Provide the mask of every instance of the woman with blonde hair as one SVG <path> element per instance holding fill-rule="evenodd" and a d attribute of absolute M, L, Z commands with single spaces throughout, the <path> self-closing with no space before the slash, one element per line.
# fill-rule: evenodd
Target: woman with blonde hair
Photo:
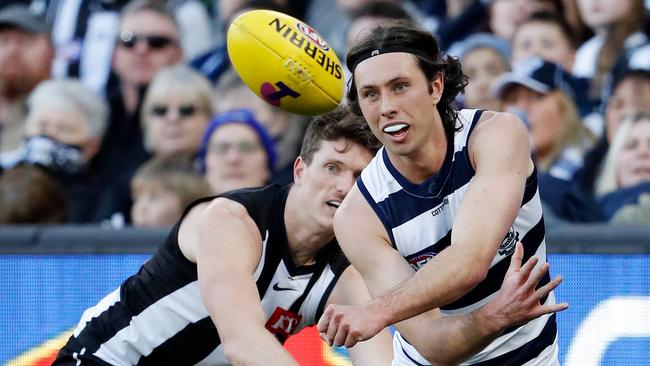
<path fill-rule="evenodd" d="M 606 218 L 621 222 L 650 223 L 650 112 L 642 111 L 626 115 L 615 135 L 605 158 L 602 170 L 597 178 L 595 190 Z"/>
<path fill-rule="evenodd" d="M 144 99 L 141 111 L 141 118 L 144 134 L 144 142 L 146 150 L 153 155 L 168 156 L 180 153 L 194 155 L 198 152 L 199 147 L 203 133 L 214 112 L 212 101 L 212 88 L 207 79 L 197 72 L 185 65 L 176 65 L 159 71 L 150 84 Z"/>

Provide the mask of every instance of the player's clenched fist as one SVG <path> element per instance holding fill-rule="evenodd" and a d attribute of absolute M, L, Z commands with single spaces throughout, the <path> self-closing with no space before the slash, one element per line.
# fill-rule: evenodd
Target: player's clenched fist
<path fill-rule="evenodd" d="M 376 311 L 370 310 L 370 304 L 362 306 L 350 306 L 336 305 L 332 304 L 327 307 L 319 321 L 317 326 L 322 338 L 328 345 L 352 347 L 358 342 L 370 339 L 387 326 Z"/>

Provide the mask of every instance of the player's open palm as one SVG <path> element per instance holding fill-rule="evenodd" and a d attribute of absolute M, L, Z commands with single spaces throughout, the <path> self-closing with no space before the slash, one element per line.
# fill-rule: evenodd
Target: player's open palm
<path fill-rule="evenodd" d="M 549 264 L 545 263 L 537 269 L 533 269 L 539 260 L 536 256 L 531 257 L 525 264 L 521 265 L 523 257 L 523 247 L 521 243 L 517 243 L 509 268 L 506 274 L 500 290 L 492 301 L 485 306 L 493 315 L 495 320 L 504 328 L 525 323 L 544 314 L 562 311 L 568 307 L 568 303 L 552 304 L 545 305 L 540 302 L 563 281 L 559 275 L 548 283 L 536 289 L 537 285 L 549 270 Z"/>

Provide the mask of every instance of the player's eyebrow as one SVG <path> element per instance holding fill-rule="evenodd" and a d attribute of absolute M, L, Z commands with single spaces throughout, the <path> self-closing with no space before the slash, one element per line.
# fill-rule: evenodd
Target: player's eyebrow
<path fill-rule="evenodd" d="M 384 82 L 383 85 L 389 85 L 393 84 L 398 81 L 405 79 L 407 79 L 407 77 L 403 75 L 399 75 L 389 80 Z M 362 90 L 372 89 L 377 87 L 377 84 L 367 84 L 359 86 L 359 89 Z M 381 85 L 381 84 L 382 83 L 378 84 Z"/>

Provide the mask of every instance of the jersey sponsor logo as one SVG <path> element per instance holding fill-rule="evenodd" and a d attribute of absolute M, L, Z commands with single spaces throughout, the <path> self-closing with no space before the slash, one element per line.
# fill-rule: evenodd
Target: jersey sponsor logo
<path fill-rule="evenodd" d="M 441 204 L 437 207 L 431 211 L 432 216 L 434 216 L 434 217 L 442 213 L 449 201 L 447 197 L 445 197 Z"/>
<path fill-rule="evenodd" d="M 423 252 L 425 253 L 420 253 L 412 257 L 407 258 L 407 260 L 411 267 L 416 271 L 423 267 L 426 263 L 434 257 L 437 253 L 431 252 Z"/>
<path fill-rule="evenodd" d="M 284 342 L 290 335 L 294 333 L 303 316 L 290 311 L 277 306 L 273 313 L 264 326 L 282 342 Z"/>
<path fill-rule="evenodd" d="M 504 238 L 497 252 L 502 256 L 509 256 L 514 252 L 516 243 L 519 241 L 519 233 L 511 226 L 508 232 Z"/>

